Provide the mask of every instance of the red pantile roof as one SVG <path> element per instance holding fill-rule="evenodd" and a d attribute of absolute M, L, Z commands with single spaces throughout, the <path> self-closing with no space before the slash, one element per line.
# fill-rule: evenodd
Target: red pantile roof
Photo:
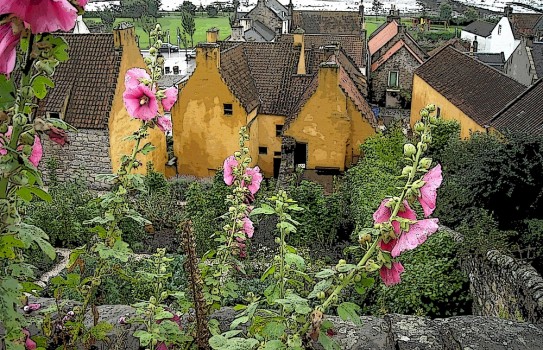
<path fill-rule="evenodd" d="M 465 54 L 458 51 L 449 45 L 437 53 L 417 69 L 414 73 L 481 126 L 487 125 L 492 117 L 511 101 L 524 91 L 525 87 L 501 72 L 484 64 Z"/>
<path fill-rule="evenodd" d="M 321 34 L 325 33 L 329 34 L 350 35 L 360 35 L 362 32 L 362 16 L 360 16 L 359 12 L 351 11 L 316 11 L 294 10 L 292 17 L 292 29 L 302 28 L 306 34 Z"/>
<path fill-rule="evenodd" d="M 57 67 L 53 79 L 56 86 L 50 90 L 46 98 L 39 102 L 38 115 L 43 115 L 47 112 L 61 113 L 66 105 L 63 117 L 65 121 L 77 128 L 100 129 L 106 128 L 108 121 L 119 75 L 122 49 L 115 49 L 114 45 L 113 34 L 62 34 L 69 46 L 70 59 Z"/>
<path fill-rule="evenodd" d="M 398 25 L 395 20 L 382 27 L 378 34 L 370 38 L 368 42 L 368 49 L 371 55 L 372 55 L 376 52 L 387 43 L 395 36 L 398 34 Z"/>

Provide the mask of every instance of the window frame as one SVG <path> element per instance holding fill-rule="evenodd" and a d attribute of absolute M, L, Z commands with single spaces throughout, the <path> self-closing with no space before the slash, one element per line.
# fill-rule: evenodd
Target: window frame
<path fill-rule="evenodd" d="M 225 115 L 232 116 L 233 114 L 233 104 L 231 103 L 223 103 L 223 114 Z"/>
<path fill-rule="evenodd" d="M 389 71 L 387 83 L 387 86 L 390 88 L 398 88 L 400 87 L 399 80 L 399 71 L 397 70 L 393 71 Z M 392 74 L 395 74 L 396 76 L 396 85 L 392 85 L 391 82 L 391 78 Z"/>
<path fill-rule="evenodd" d="M 276 124 L 275 127 L 276 127 L 275 129 L 276 137 L 282 137 L 282 134 L 284 126 L 283 124 Z"/>

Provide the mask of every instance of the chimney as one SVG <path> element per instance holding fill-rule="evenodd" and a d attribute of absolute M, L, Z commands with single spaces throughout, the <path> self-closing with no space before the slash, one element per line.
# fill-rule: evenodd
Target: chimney
<path fill-rule="evenodd" d="M 336 89 L 339 84 L 339 72 L 340 68 L 338 64 L 333 61 L 328 62 L 324 62 L 319 65 L 318 78 L 319 86 L 323 86 L 325 90 L 330 91 L 336 91 Z"/>
<path fill-rule="evenodd" d="M 115 49 L 119 49 L 128 47 L 132 46 L 137 47 L 136 36 L 135 28 L 133 24 L 127 22 L 123 22 L 113 29 L 114 41 L 114 45 Z"/>
<path fill-rule="evenodd" d="M 207 43 L 217 43 L 218 41 L 219 33 L 219 29 L 215 27 L 208 29 L 206 32 Z"/>
<path fill-rule="evenodd" d="M 230 41 L 245 41 L 244 34 L 244 29 L 242 25 L 236 25 L 231 27 L 231 36 Z"/>
<path fill-rule="evenodd" d="M 363 32 L 366 28 L 366 25 L 364 15 L 364 7 L 362 3 L 359 6 L 359 13 L 361 25 L 361 29 Z"/>
<path fill-rule="evenodd" d="M 295 48 L 300 48 L 300 53 L 298 65 L 297 70 L 297 74 L 304 75 L 306 74 L 305 58 L 305 54 L 304 35 L 305 31 L 302 29 L 298 27 L 293 33 L 293 44 Z"/>
<path fill-rule="evenodd" d="M 472 51 L 475 53 L 477 53 L 478 49 L 478 43 L 477 38 L 476 36 L 472 44 Z"/>
<path fill-rule="evenodd" d="M 388 14 L 386 18 L 387 23 L 389 23 L 395 20 L 399 23 L 400 23 L 399 10 L 396 10 L 396 8 L 394 4 L 392 4 Z"/>
<path fill-rule="evenodd" d="M 510 19 L 512 19 L 513 12 L 513 8 L 508 4 L 504 7 L 504 16 Z"/>

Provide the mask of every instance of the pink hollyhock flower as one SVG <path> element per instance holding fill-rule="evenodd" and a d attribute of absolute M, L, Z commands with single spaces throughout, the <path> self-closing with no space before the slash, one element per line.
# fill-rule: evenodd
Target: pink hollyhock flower
<path fill-rule="evenodd" d="M 16 58 L 16 48 L 20 40 L 20 36 L 13 33 L 11 21 L 0 26 L 0 74 L 9 75 L 13 70 L 15 66 Z"/>
<path fill-rule="evenodd" d="M 253 168 L 247 168 L 245 174 L 246 175 L 251 177 L 251 181 L 249 185 L 247 187 L 252 195 L 256 194 L 260 188 L 261 181 L 263 180 L 263 177 L 258 166 L 257 166 Z M 245 183 L 241 185 L 245 186 Z"/>
<path fill-rule="evenodd" d="M 31 153 L 28 159 L 30 163 L 31 163 L 36 167 L 38 167 L 40 161 L 43 155 L 43 149 L 41 143 L 40 138 L 36 135 L 34 139 L 34 144 L 33 144 Z"/>
<path fill-rule="evenodd" d="M 154 93 L 146 86 L 141 84 L 137 86 L 126 90 L 123 95 L 124 103 L 129 114 L 134 118 L 146 121 L 153 119 L 158 114 L 158 103 Z"/>
<path fill-rule="evenodd" d="M 252 238 L 254 233 L 254 229 L 253 222 L 248 218 L 246 217 L 242 219 L 243 223 L 243 230 L 247 236 L 248 238 Z"/>
<path fill-rule="evenodd" d="M 22 20 L 30 25 L 31 29 L 34 34 L 59 31 L 69 31 L 74 27 L 77 17 L 77 11 L 75 7 L 70 4 L 68 0 L 22 0 L 10 1 L 2 0 L 0 3 L 0 15 L 5 14 L 14 14 Z M 85 0 L 79 0 L 80 2 Z"/>
<path fill-rule="evenodd" d="M 401 282 L 400 274 L 404 272 L 404 268 L 402 264 L 398 262 L 392 262 L 392 263 L 391 269 L 389 269 L 385 266 L 383 265 L 380 270 L 380 275 L 383 281 L 386 286 L 391 286 L 397 284 Z"/>
<path fill-rule="evenodd" d="M 410 225 L 409 231 L 401 233 L 401 236 L 397 239 L 393 248 L 391 251 L 391 256 L 395 257 L 399 256 L 402 252 L 414 249 L 425 242 L 430 235 L 434 233 L 438 230 L 438 219 L 426 219 L 417 222 L 414 224 Z"/>
<path fill-rule="evenodd" d="M 436 207 L 437 188 L 439 188 L 442 182 L 442 174 L 441 165 L 439 164 L 431 169 L 426 173 L 422 179 L 425 183 L 420 189 L 421 195 L 418 199 L 422 207 L 424 212 L 424 216 L 427 217 L 432 214 Z"/>
<path fill-rule="evenodd" d="M 157 346 L 156 350 L 168 350 L 167 345 L 166 347 L 165 343 L 162 342 Z"/>
<path fill-rule="evenodd" d="M 384 199 L 377 210 L 373 215 L 373 217 L 375 224 L 386 222 L 390 219 L 392 213 L 391 208 L 386 207 L 386 205 L 391 199 Z M 404 210 L 398 212 L 397 216 L 403 218 L 410 220 L 416 220 L 416 214 L 410 207 L 407 201 L 403 201 Z M 398 235 L 400 234 L 400 223 L 395 220 L 391 222 L 395 233 Z"/>
<path fill-rule="evenodd" d="M 128 70 L 125 76 L 125 85 L 126 89 L 129 89 L 134 88 L 141 84 L 140 78 L 141 79 L 147 80 L 151 80 L 151 79 L 149 75 L 145 69 L 137 68 L 133 68 Z"/>
<path fill-rule="evenodd" d="M 78 0 L 78 4 L 82 7 L 86 6 L 88 2 L 88 0 Z"/>
<path fill-rule="evenodd" d="M 37 345 L 30 337 L 30 333 L 27 329 L 23 329 L 22 331 L 25 336 L 25 349 L 29 350 L 33 350 L 37 349 Z"/>
<path fill-rule="evenodd" d="M 177 100 L 178 96 L 178 89 L 175 87 L 171 87 L 165 90 L 164 91 L 165 97 L 166 98 L 162 99 L 162 104 L 165 111 L 170 111 L 173 106 Z"/>
<path fill-rule="evenodd" d="M 239 243 L 237 243 L 239 250 L 239 257 L 241 258 L 245 258 L 247 256 L 246 245 L 246 244 L 237 242 Z"/>
<path fill-rule="evenodd" d="M 223 167 L 224 169 L 224 181 L 226 185 L 231 186 L 233 183 L 235 178 L 233 173 L 233 169 L 238 166 L 238 162 L 234 156 L 229 156 L 229 157 L 225 159 Z"/>
<path fill-rule="evenodd" d="M 23 309 L 25 313 L 31 313 L 32 311 L 36 311 L 40 309 L 41 308 L 41 304 L 39 303 L 31 303 L 29 304 L 24 306 Z"/>
<path fill-rule="evenodd" d="M 171 120 L 167 117 L 163 116 L 161 116 L 157 118 L 156 123 L 159 129 L 164 132 L 168 132 L 172 130 L 172 124 Z"/>
<path fill-rule="evenodd" d="M 54 127 L 52 127 L 46 132 L 50 140 L 62 146 L 63 146 L 67 143 L 69 143 L 68 140 L 67 134 L 65 130 Z"/>

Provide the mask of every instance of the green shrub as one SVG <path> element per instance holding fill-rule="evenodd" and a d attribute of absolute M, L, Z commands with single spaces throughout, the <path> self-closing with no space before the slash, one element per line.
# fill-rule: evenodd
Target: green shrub
<path fill-rule="evenodd" d="M 401 261 L 406 270 L 401 277 L 403 282 L 392 287 L 387 287 L 380 283 L 374 288 L 375 298 L 367 309 L 375 314 L 390 313 L 413 314 L 426 315 L 432 317 L 443 317 L 468 314 L 471 310 L 468 279 L 461 271 L 458 265 L 457 246 L 451 237 L 443 232 L 438 232 L 433 235 L 421 246 L 414 250 L 402 254 Z"/>
<path fill-rule="evenodd" d="M 522 229 L 519 229 L 519 233 L 518 241 L 520 250 L 520 256 L 523 258 L 529 258 L 532 262 L 532 264 L 540 274 L 543 274 L 543 219 L 528 219 L 524 220 Z M 527 251 L 522 251 L 524 249 Z"/>
<path fill-rule="evenodd" d="M 81 181 L 67 181 L 65 182 L 52 184 L 49 188 L 49 192 L 52 197 L 52 202 L 34 202 L 27 206 L 26 212 L 29 222 L 43 229 L 48 235 L 53 246 L 60 247 L 74 247 L 86 244 L 92 235 L 88 226 L 83 225 L 83 221 L 91 219 L 98 215 L 100 209 L 89 201 L 94 198 L 94 194 L 88 189 L 87 184 Z"/>

